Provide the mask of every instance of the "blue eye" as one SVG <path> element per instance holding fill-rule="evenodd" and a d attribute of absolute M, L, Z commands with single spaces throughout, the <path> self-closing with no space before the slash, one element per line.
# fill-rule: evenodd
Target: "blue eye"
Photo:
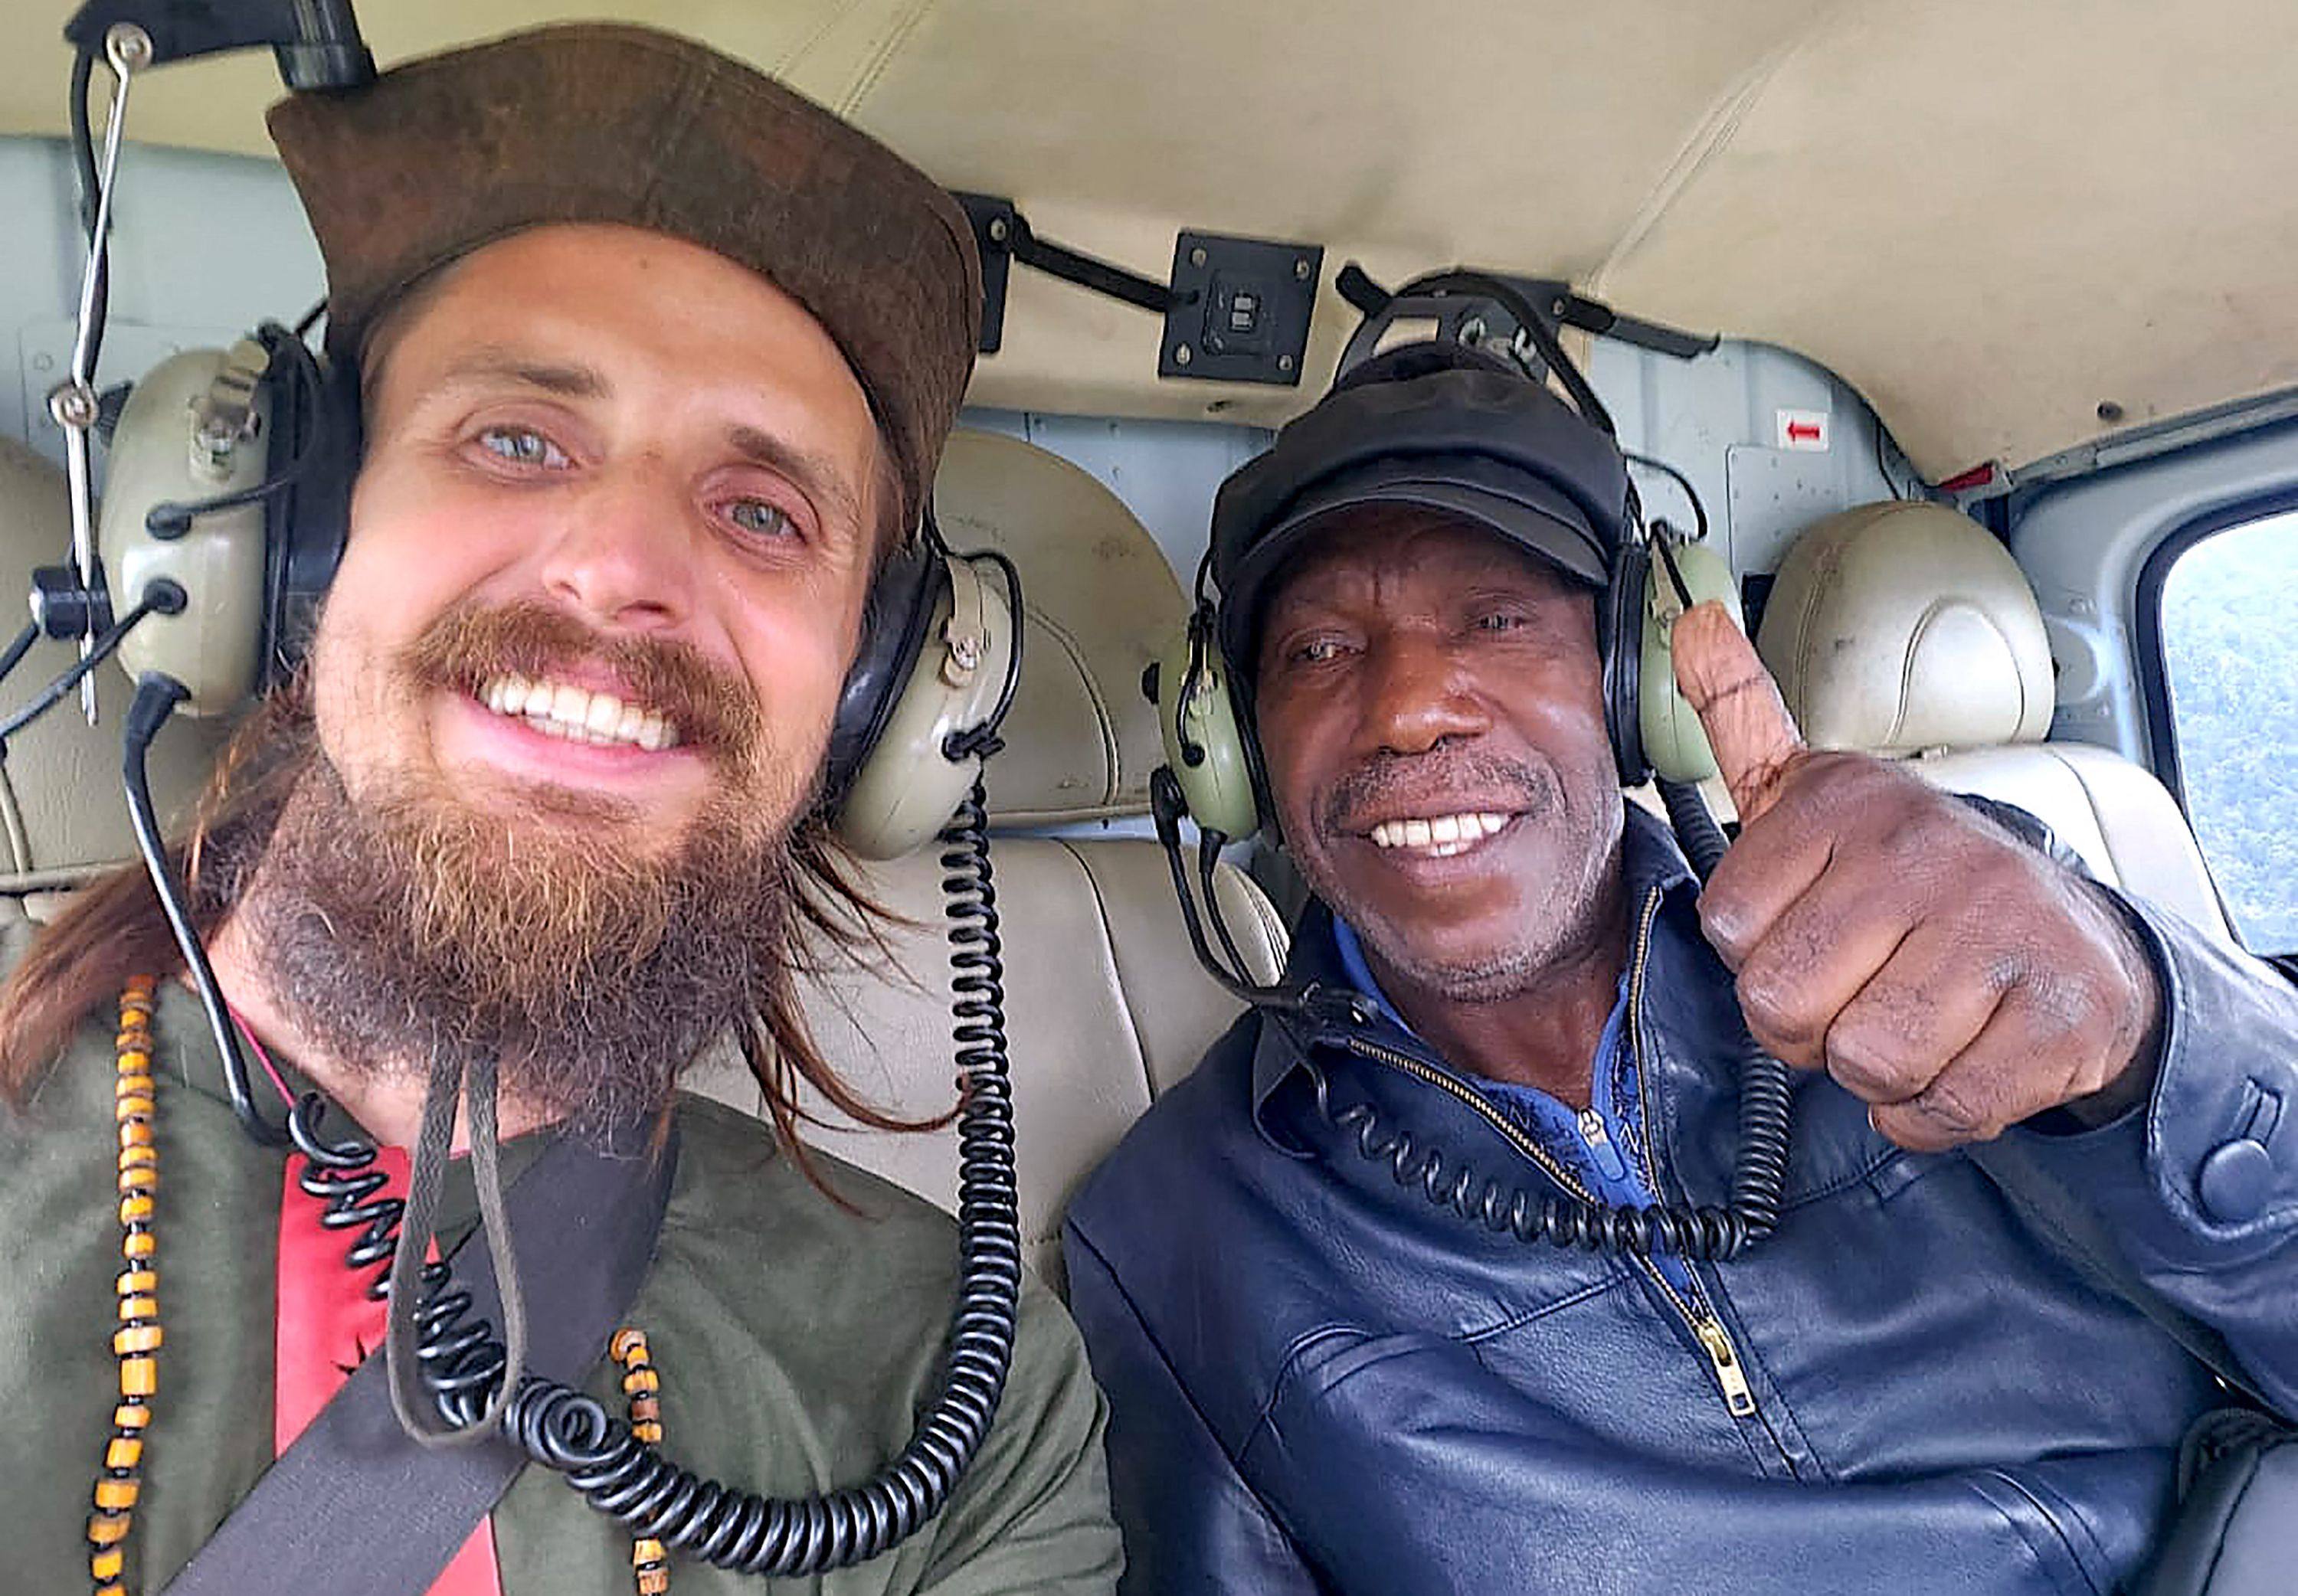
<path fill-rule="evenodd" d="M 796 529 L 791 515 L 772 501 L 756 499 L 743 499 L 732 501 L 725 509 L 726 517 L 745 532 L 762 538 L 774 539 L 794 535 Z"/>
<path fill-rule="evenodd" d="M 536 467 L 555 467 L 567 463 L 566 455 L 541 434 L 524 427 L 499 426 L 485 428 L 476 437 L 479 446 L 496 458 L 515 465 Z"/>

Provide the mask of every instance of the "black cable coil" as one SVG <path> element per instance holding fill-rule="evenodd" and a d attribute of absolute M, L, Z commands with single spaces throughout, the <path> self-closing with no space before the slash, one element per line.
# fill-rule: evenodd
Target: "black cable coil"
<path fill-rule="evenodd" d="M 1739 1139 L 1729 1209 L 1743 1220 L 1750 1237 L 1769 1236 L 1780 1220 L 1788 1161 L 1791 1115 L 1790 1076 L 1786 1066 L 1742 1031 L 1740 1065 Z M 1673 829 L 1701 882 L 1709 880 L 1727 848 L 1727 840 L 1694 784 L 1661 780 L 1656 783 Z"/>
<path fill-rule="evenodd" d="M 814 1574 L 869 1559 L 909 1536 L 939 1511 L 991 1427 L 1011 1363 L 1022 1272 L 999 928 L 989 862 L 984 789 L 979 779 L 942 838 L 961 1089 L 959 1220 L 961 1269 L 943 1386 L 904 1450 L 866 1483 L 803 1500 L 771 1499 L 735 1490 L 667 1461 L 584 1392 L 537 1375 L 524 1376 L 502 1417 L 505 1436 L 532 1460 L 566 1476 L 593 1508 L 616 1519 L 635 1536 L 659 1539 L 671 1550 L 740 1573 L 780 1576 Z M 355 1139 L 332 1144 L 318 1133 L 325 1104 L 308 1094 L 289 1115 L 289 1136 L 306 1160 L 298 1185 L 327 1205 L 323 1226 L 361 1230 L 344 1256 L 352 1269 L 382 1266 L 368 1294 L 382 1298 L 404 1203 L 374 1196 L 385 1178 L 370 1170 L 376 1150 Z M 505 1369 L 504 1348 L 442 1262 L 425 1266 L 416 1321 L 421 1377 L 443 1419 L 466 1426 L 484 1410 Z"/>
<path fill-rule="evenodd" d="M 1352 1137 L 1354 1149 L 1368 1160 L 1387 1164 L 1400 1187 L 1418 1187 L 1431 1203 L 1497 1232 L 1513 1233 L 1521 1241 L 1646 1255 L 1658 1250 L 1692 1258 L 1724 1260 L 1736 1256 L 1757 1235 L 1748 1217 L 1730 1208 L 1665 1206 L 1641 1209 L 1593 1204 L 1556 1193 L 1536 1194 L 1493 1177 L 1481 1176 L 1464 1161 L 1449 1161 L 1441 1147 L 1418 1142 L 1409 1130 L 1388 1130 L 1371 1104 L 1359 1102 L 1335 1110 L 1320 1090 L 1318 1104 L 1329 1123 Z"/>
<path fill-rule="evenodd" d="M 1521 1240 L 1639 1256 L 1662 1251 L 1699 1260 L 1729 1261 L 1776 1229 L 1781 1216 L 1791 1121 L 1790 1087 L 1787 1067 L 1743 1034 L 1739 1071 L 1739 1144 L 1727 1206 L 1669 1204 L 1635 1208 L 1595 1204 L 1555 1192 L 1538 1192 L 1489 1176 L 1402 1129 L 1389 1129 L 1369 1102 L 1335 1107 L 1324 1075 L 1317 1077 L 1316 1102 L 1321 1115 L 1370 1162 L 1386 1164 L 1398 1186 L 1418 1188 L 1431 1203 Z M 1701 881 L 1709 878 L 1728 845 L 1695 786 L 1662 780 L 1657 784 L 1680 843 Z"/>

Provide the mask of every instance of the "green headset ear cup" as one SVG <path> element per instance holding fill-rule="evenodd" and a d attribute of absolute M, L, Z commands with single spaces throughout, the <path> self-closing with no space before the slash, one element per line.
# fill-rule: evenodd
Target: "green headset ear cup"
<path fill-rule="evenodd" d="M 1675 687 L 1668 636 L 1674 615 L 1682 608 L 1666 570 L 1656 558 L 1649 566 L 1641 608 L 1640 720 L 1643 749 L 1656 776 L 1687 784 L 1707 780 L 1718 773 L 1714 756 L 1698 716 Z M 1738 624 L 1745 625 L 1737 585 L 1727 560 L 1705 544 L 1672 545 L 1669 551 L 1693 605 L 1712 600 L 1723 601 Z"/>
<path fill-rule="evenodd" d="M 165 577 L 182 586 L 188 602 L 179 614 L 148 617 L 122 644 L 119 659 L 132 676 L 156 670 L 186 687 L 186 710 L 195 715 L 227 715 L 288 677 L 300 657 L 342 551 L 360 448 L 358 375 L 349 365 L 323 373 L 294 333 L 267 322 L 228 351 L 189 351 L 165 360 L 136 383 L 113 437 L 98 541 L 119 611 L 138 601 L 148 583 Z M 178 517 L 176 536 L 152 531 L 153 512 L 161 506 L 186 507 L 256 490 L 258 501 Z M 202 440 L 202 412 L 232 435 L 227 446 Z M 233 433 L 229 424 L 235 408 L 244 408 L 244 424 Z"/>
<path fill-rule="evenodd" d="M 888 859 L 913 851 L 945 828 L 982 771 L 983 756 L 951 758 L 945 748 L 951 734 L 974 729 L 988 719 L 1001 698 L 1013 659 L 1016 624 L 1001 584 L 985 580 L 977 565 L 958 556 L 938 556 L 948 575 L 937 583 L 922 642 L 835 809 L 835 830 L 847 847 L 864 858 Z"/>
<path fill-rule="evenodd" d="M 267 434 L 277 390 L 252 379 L 264 368 L 265 353 L 245 339 L 230 351 L 191 350 L 170 357 L 136 383 L 114 431 L 99 523 L 99 548 L 118 613 L 139 601 L 147 583 L 165 578 L 178 583 L 189 600 L 179 614 L 150 616 L 122 641 L 117 657 L 132 680 L 155 670 L 181 682 L 190 694 L 183 707 L 194 715 L 221 715 L 241 707 L 260 684 L 266 605 L 266 506 L 251 503 L 193 517 L 179 536 L 161 539 L 146 525 L 152 510 L 161 504 L 188 504 L 252 488 L 267 476 Z M 245 393 L 254 418 L 252 431 L 226 454 L 194 449 L 193 408 L 219 385 L 227 390 Z"/>
<path fill-rule="evenodd" d="M 1157 669 L 1159 717 L 1166 757 L 1187 805 L 1189 815 L 1201 829 L 1242 839 L 1257 831 L 1261 823 L 1248 750 L 1228 682 L 1227 667 L 1218 649 L 1206 640 L 1194 682 L 1191 677 L 1192 626 L 1186 626 L 1162 653 Z"/>

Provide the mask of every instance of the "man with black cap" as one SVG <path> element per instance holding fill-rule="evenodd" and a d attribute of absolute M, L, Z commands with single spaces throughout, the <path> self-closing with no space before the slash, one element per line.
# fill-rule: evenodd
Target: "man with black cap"
<path fill-rule="evenodd" d="M 1608 699 L 1607 591 L 1633 525 L 1624 467 L 1608 434 L 1489 355 L 1437 343 L 1374 357 L 1224 485 L 1213 517 L 1218 649 L 1277 834 L 1314 896 L 1296 928 L 1286 977 L 1139 1123 L 1070 1209 L 1064 1248 L 1073 1305 L 1112 1403 L 1111 1470 L 1134 1592 L 2104 1591 L 2132 1576 L 2168 1523 L 2181 1435 L 2225 1395 L 2165 1327 L 2177 1311 L 2283 1411 L 2298 1403 L 2298 1138 L 2260 1132 L 2265 1103 L 2298 1103 L 2298 1000 L 2285 980 L 2058 862 L 2015 814 L 1980 809 L 1872 758 L 1805 749 L 1747 640 L 1713 603 L 1674 622 L 1674 669 L 1729 783 L 1744 828 L 1702 889 L 1664 826 L 1623 799 Z M 1753 1038 L 1796 1068 L 1784 1189 L 1746 1200 L 1742 1109 L 1743 1012 Z M 2228 1147 L 2262 1162 L 2263 1201 L 2239 1215 L 2196 1198 L 2198 1171 Z M 2120 1263 L 2077 1264 L 2055 1240 L 2111 1234 Z M 2081 1214 L 2062 1237 L 2038 1216 Z"/>
<path fill-rule="evenodd" d="M 979 1373 L 1009 1303 L 958 1302 L 954 1227 L 922 1203 L 798 1145 L 798 1083 L 865 1117 L 808 1041 L 795 990 L 803 928 L 866 945 L 867 914 L 826 817 L 823 761 L 880 574 L 905 558 L 971 368 L 980 297 L 969 226 L 948 195 L 884 148 L 748 68 L 685 40 L 634 28 L 553 28 L 405 65 L 354 92 L 291 97 L 271 122 L 330 270 L 329 356 L 365 418 L 343 555 L 302 674 L 272 692 L 236 740 L 177 864 L 259 1102 L 237 1104 L 152 884 L 133 870 L 89 888 L 18 962 L 0 1001 L 0 1227 L 11 1270 L 0 1312 L 16 1439 L 0 1468 L 12 1522 L 8 1588 L 211 1591 L 973 1592 L 1108 1590 L 1120 1560 L 1100 1457 L 1101 1406 L 1072 1327 L 1043 1287 L 1024 1282 L 1009 1373 Z M 500 1360 L 467 1344 L 475 1311 L 421 1279 L 425 1239 L 455 1251 L 476 1230 L 493 1248 Z M 775 1128 L 677 1094 L 679 1073 L 713 1040 L 732 1038 L 757 1077 Z M 613 1316 L 569 1355 L 555 1308 L 524 1316 L 507 1261 L 513 1234 L 537 1268 L 528 1296 Z M 551 1369 L 599 1404 L 487 1369 Z M 519 1189 L 575 1169 L 559 1209 Z M 293 1119 L 297 1153 L 244 1135 Z"/>

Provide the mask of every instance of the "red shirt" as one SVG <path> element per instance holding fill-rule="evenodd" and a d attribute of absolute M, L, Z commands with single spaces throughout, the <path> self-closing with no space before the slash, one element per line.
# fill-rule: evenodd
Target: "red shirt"
<path fill-rule="evenodd" d="M 296 1178 L 302 1162 L 297 1159 L 288 1168 L 281 1207 L 276 1280 L 277 1319 L 275 1339 L 275 1453 L 284 1452 L 368 1356 L 378 1350 L 385 1336 L 386 1304 L 366 1294 L 374 1272 L 346 1268 L 343 1256 L 358 1232 L 325 1229 L 318 1221 L 325 1204 L 303 1192 Z M 430 1596 L 500 1596 L 490 1520 L 483 1519 L 430 1589 Z M 389 1178 L 384 1193 L 404 1193 L 409 1161 L 403 1148 L 382 1147 L 373 1168 Z"/>

